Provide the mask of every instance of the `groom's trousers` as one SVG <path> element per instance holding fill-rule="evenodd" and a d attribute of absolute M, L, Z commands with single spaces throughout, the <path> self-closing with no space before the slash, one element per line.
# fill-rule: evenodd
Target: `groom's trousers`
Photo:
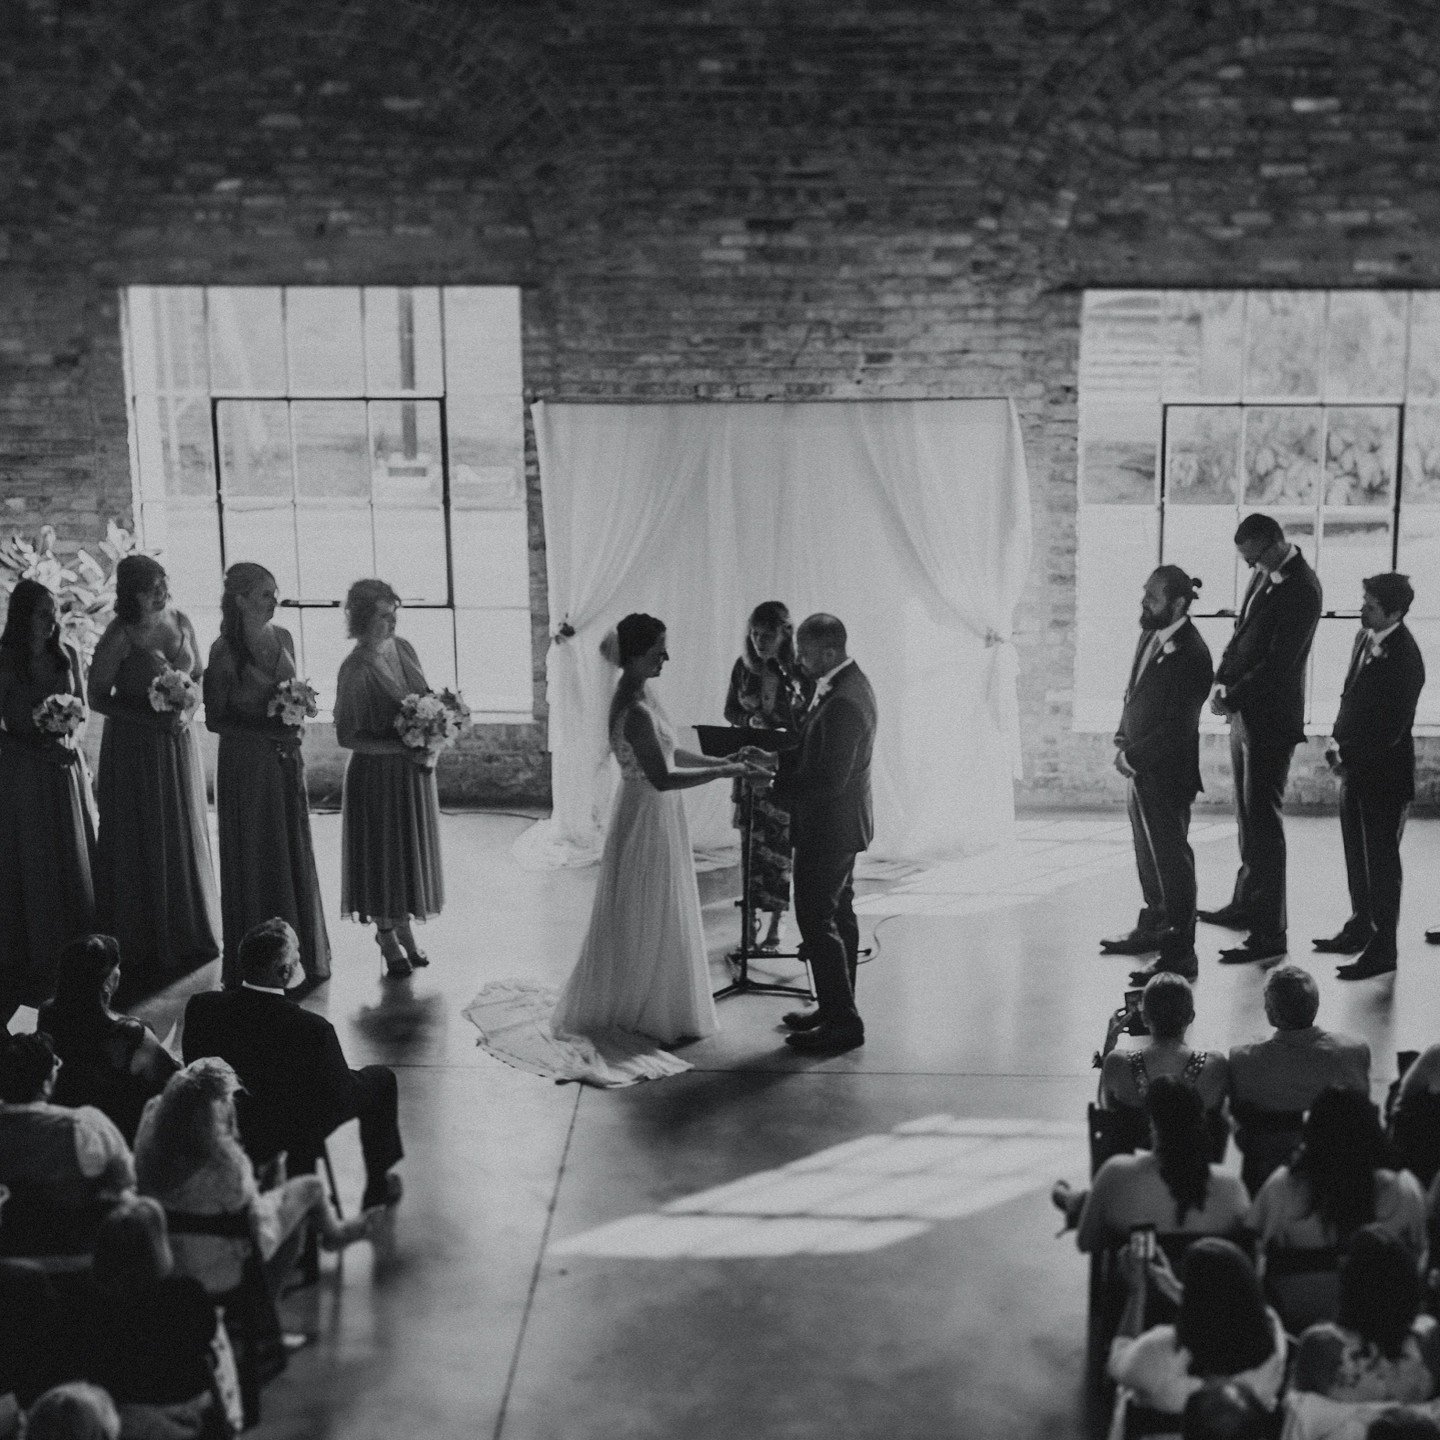
<path fill-rule="evenodd" d="M 795 916 L 812 974 L 818 1007 L 828 1024 L 858 1017 L 854 995 L 859 939 L 858 924 L 853 907 L 853 874 L 856 852 L 811 851 L 802 844 L 795 849 L 792 876 Z"/>

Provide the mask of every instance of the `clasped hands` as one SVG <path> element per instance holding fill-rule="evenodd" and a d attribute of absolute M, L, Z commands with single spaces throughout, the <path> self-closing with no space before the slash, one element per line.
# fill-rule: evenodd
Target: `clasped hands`
<path fill-rule="evenodd" d="M 756 746 L 744 746 L 736 753 L 737 767 L 735 774 L 756 789 L 768 788 L 773 782 L 778 764 L 778 757 L 775 753 Z"/>

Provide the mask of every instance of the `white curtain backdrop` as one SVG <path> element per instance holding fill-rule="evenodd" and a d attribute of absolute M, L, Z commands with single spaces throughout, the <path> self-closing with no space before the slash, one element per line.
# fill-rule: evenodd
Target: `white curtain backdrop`
<path fill-rule="evenodd" d="M 803 403 L 534 404 L 533 413 L 541 472 L 552 632 L 566 622 L 576 634 L 551 644 L 547 664 L 554 813 L 517 841 L 517 857 L 536 867 L 589 863 L 598 856 L 614 778 L 604 726 L 615 673 L 597 652 L 604 633 L 630 610 L 649 611 L 666 621 L 671 662 L 654 688 L 677 727 L 720 722 L 725 690 L 751 608 L 765 599 L 783 600 L 797 623 L 814 610 L 835 613 L 848 626 L 851 653 L 875 684 L 880 714 L 874 772 L 877 859 L 909 860 L 976 850 L 1005 839 L 1013 822 L 1012 777 L 1019 775 L 1020 754 L 1012 616 L 1029 568 L 1031 536 L 1027 477 L 1017 416 L 1006 399 Z M 684 792 L 697 851 L 733 845 L 727 782 Z"/>

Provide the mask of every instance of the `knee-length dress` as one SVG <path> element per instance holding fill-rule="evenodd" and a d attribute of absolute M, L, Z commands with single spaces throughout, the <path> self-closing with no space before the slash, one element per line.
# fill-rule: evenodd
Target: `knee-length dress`
<path fill-rule="evenodd" d="M 119 941 L 124 976 L 152 983 L 185 974 L 219 955 L 221 925 L 210 843 L 203 761 L 192 721 L 175 733 L 158 729 L 122 714 L 106 716 L 101 749 L 98 794 L 100 826 L 96 866 L 96 905 L 99 927 Z M 118 666 L 112 693 L 122 705 L 148 707 L 149 685 L 168 663 L 153 651 L 132 648 Z M 193 663 L 187 642 L 181 664 Z"/>
<path fill-rule="evenodd" d="M 253 660 L 240 669 L 228 640 L 222 637 L 212 645 L 204 679 L 207 723 L 256 727 L 224 732 L 219 739 L 215 782 L 223 937 L 222 981 L 228 986 L 240 983 L 237 945 L 249 928 L 274 916 L 287 920 L 297 934 L 304 973 L 312 982 L 330 977 L 331 957 L 312 839 L 303 759 L 298 742 L 266 713 L 278 683 L 297 677 L 293 639 L 287 630 L 275 627 L 280 643 L 273 666 L 265 669 Z"/>
<path fill-rule="evenodd" d="M 94 804 L 83 753 L 75 746 L 73 763 L 57 764 L 59 744 L 40 735 L 32 719 L 35 706 L 54 693 L 80 694 L 79 660 L 71 654 L 64 669 L 45 655 L 32 662 L 32 675 L 21 676 L 9 655 L 0 658 L 6 671 L 0 742 L 0 997 L 37 1006 L 53 993 L 58 952 L 67 942 L 93 929 L 95 901 L 92 873 L 96 836 Z"/>
<path fill-rule="evenodd" d="M 439 830 L 438 796 L 434 769 L 421 769 L 402 753 L 371 754 L 352 752 L 347 761 L 342 796 L 342 913 L 364 922 L 382 919 L 424 918 L 442 911 L 444 899 Z M 336 682 L 335 725 L 342 744 L 347 739 L 398 741 L 394 723 L 405 695 L 430 691 L 414 649 L 405 639 L 394 637 L 395 654 L 404 689 L 374 651 L 359 645 L 343 662 Z"/>

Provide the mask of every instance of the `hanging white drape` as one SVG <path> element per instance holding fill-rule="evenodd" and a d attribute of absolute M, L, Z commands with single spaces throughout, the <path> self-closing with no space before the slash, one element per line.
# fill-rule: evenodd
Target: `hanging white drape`
<path fill-rule="evenodd" d="M 554 814 L 520 839 L 516 854 L 531 864 L 586 863 L 598 854 L 613 779 L 604 725 L 615 673 L 597 652 L 602 635 L 627 611 L 646 610 L 667 622 L 672 661 L 654 688 L 676 724 L 720 723 L 725 690 L 749 611 L 762 600 L 783 599 L 797 621 L 817 609 L 839 615 L 850 632 L 850 650 L 875 685 L 880 713 L 875 762 L 876 858 L 911 859 L 974 849 L 1003 839 L 1013 819 L 1012 786 L 1020 756 L 1012 619 L 1031 558 L 1028 485 L 1017 417 L 1006 400 L 622 405 L 537 403 L 533 408 L 541 474 L 552 632 L 564 623 L 576 633 L 552 643 L 547 661 Z M 684 792 L 697 849 L 730 842 L 728 786 L 721 782 Z"/>

